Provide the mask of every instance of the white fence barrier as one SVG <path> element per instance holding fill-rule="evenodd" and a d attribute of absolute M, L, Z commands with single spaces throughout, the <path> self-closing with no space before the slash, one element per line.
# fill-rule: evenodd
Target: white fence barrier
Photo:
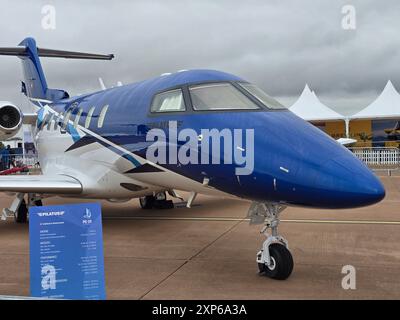
<path fill-rule="evenodd" d="M 364 161 L 367 165 L 372 166 L 393 166 L 398 167 L 400 164 L 400 149 L 396 148 L 387 148 L 381 147 L 383 148 L 349 148 L 360 160 Z"/>
<path fill-rule="evenodd" d="M 29 166 L 35 166 L 38 162 L 38 157 L 35 155 L 12 155 L 13 158 L 15 162 L 16 163 L 20 162 L 21 164 Z"/>
<path fill-rule="evenodd" d="M 15 165 L 25 165 L 29 167 L 33 167 L 37 165 L 38 165 L 38 157 L 35 155 L 29 155 L 17 154 L 15 155 L 10 155 L 11 160 L 12 160 Z"/>

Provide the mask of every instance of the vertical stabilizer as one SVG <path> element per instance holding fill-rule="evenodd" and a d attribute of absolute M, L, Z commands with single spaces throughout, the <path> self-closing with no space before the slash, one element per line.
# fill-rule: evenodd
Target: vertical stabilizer
<path fill-rule="evenodd" d="M 20 43 L 18 47 L 12 47 L 0 48 L 0 55 L 17 56 L 22 60 L 23 72 L 24 80 L 22 84 L 22 91 L 32 102 L 54 102 L 69 97 L 68 93 L 64 90 L 52 89 L 48 88 L 46 80 L 39 57 L 50 57 L 57 58 L 80 59 L 105 60 L 111 60 L 115 56 L 111 54 L 107 55 L 78 52 L 39 48 L 36 45 L 36 41 L 32 38 L 26 38 Z"/>

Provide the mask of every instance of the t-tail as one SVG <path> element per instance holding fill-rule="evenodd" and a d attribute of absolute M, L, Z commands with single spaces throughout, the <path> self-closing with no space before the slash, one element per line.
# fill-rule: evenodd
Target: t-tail
<path fill-rule="evenodd" d="M 66 91 L 57 89 L 50 89 L 48 87 L 41 63 L 39 57 L 51 57 L 58 58 L 81 59 L 108 60 L 114 59 L 114 55 L 110 54 L 106 55 L 67 51 L 48 49 L 38 48 L 36 45 L 36 41 L 32 38 L 26 38 L 16 47 L 0 48 L 0 55 L 18 56 L 22 61 L 24 81 L 22 83 L 22 91 L 33 103 L 37 104 L 54 102 L 70 97 Z"/>

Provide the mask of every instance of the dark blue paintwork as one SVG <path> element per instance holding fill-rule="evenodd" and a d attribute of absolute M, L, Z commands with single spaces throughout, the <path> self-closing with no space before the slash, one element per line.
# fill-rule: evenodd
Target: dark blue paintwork
<path fill-rule="evenodd" d="M 201 183 L 206 176 L 210 181 L 210 185 L 228 193 L 251 200 L 280 202 L 295 205 L 323 208 L 349 208 L 369 205 L 384 199 L 385 191 L 379 179 L 360 161 L 352 153 L 321 131 L 288 111 L 217 112 L 161 115 L 150 116 L 149 112 L 151 100 L 156 93 L 168 89 L 195 83 L 222 81 L 234 82 L 243 80 L 233 75 L 211 70 L 193 70 L 159 77 L 141 82 L 69 99 L 60 100 L 51 106 L 59 112 L 65 112 L 75 105 L 75 114 L 78 107 L 84 110 L 79 124 L 84 124 L 87 113 L 91 106 L 96 106 L 94 120 L 98 117 L 103 106 L 109 105 L 103 129 L 97 128 L 97 121 L 92 121 L 89 129 L 116 144 L 137 155 L 145 156 L 144 144 L 146 131 L 154 127 L 163 128 L 168 121 L 179 121 L 179 130 L 190 127 L 200 133 L 200 129 L 255 129 L 255 167 L 252 175 L 236 177 L 234 165 L 166 165 L 165 167 Z M 280 168 L 286 168 L 288 173 Z M 80 138 L 75 136 L 74 141 Z"/>

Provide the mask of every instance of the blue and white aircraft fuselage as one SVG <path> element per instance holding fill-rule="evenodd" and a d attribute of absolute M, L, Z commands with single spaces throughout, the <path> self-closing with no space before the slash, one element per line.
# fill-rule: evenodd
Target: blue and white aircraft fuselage
<path fill-rule="evenodd" d="M 335 209 L 359 207 L 374 204 L 383 199 L 385 191 L 377 177 L 347 149 L 318 129 L 293 114 L 253 85 L 234 75 L 212 70 L 196 70 L 177 72 L 141 82 L 70 98 L 65 91 L 48 88 L 38 56 L 92 59 L 111 59 L 112 56 L 86 54 L 37 48 L 34 40 L 28 37 L 16 48 L 0 48 L 0 54 L 15 55 L 22 59 L 24 70 L 23 91 L 34 105 L 35 114 L 24 114 L 10 102 L 0 105 L 0 132 L 14 135 L 22 123 L 30 123 L 43 175 L 38 176 L 0 177 L 0 190 L 17 193 L 16 199 L 6 213 L 12 213 L 22 221 L 26 220 L 26 206 L 35 205 L 45 196 L 56 195 L 114 200 L 139 198 L 144 209 L 168 204 L 165 192 L 177 197 L 176 189 L 192 192 L 191 203 L 197 193 L 243 198 L 252 201 L 249 216 L 254 223 L 264 222 L 272 231 L 257 256 L 260 271 L 275 279 L 286 279 L 292 271 L 293 262 L 285 239 L 278 234 L 279 214 L 286 206 Z M 14 124 L 2 120 L 14 117 L 11 108 L 16 108 L 21 116 Z"/>

